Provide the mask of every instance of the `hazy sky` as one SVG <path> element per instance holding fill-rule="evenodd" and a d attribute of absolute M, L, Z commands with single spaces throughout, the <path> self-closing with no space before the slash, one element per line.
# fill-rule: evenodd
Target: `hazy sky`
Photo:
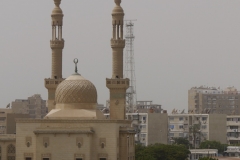
<path fill-rule="evenodd" d="M 206 85 L 224 88 L 228 86 L 235 86 L 240 90 L 240 0 L 122 0 L 122 5 L 125 12 L 125 19 L 137 19 L 135 26 L 135 62 L 138 100 L 151 100 L 161 105 L 170 112 L 173 108 L 187 109 L 187 90 L 194 86 Z M 51 31 L 51 12 L 54 7 L 53 0 L 23 0 L 19 1 L 1 0 L 0 5 L 0 74 L 1 78 L 0 89 L 0 107 L 4 107 L 14 99 L 24 99 L 36 93 L 41 94 L 43 98 L 47 99 L 47 91 L 44 87 L 44 78 L 51 77 L 51 51 L 50 47 Z M 86 78 L 94 83 L 98 92 L 98 102 L 104 104 L 109 95 L 109 91 L 105 86 L 105 77 L 111 77 L 111 54 L 110 40 L 112 31 L 111 18 L 111 13 L 114 6 L 114 0 L 62 0 L 61 7 L 64 13 L 63 36 L 65 40 L 65 47 L 63 51 L 63 76 L 67 77 L 74 72 L 73 58 L 79 58 L 79 72 Z"/>

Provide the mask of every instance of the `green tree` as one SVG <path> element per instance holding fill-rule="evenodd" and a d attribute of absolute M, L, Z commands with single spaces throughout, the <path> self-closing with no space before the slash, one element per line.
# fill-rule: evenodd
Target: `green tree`
<path fill-rule="evenodd" d="M 226 144 L 221 144 L 220 142 L 216 141 L 207 141 L 209 140 L 205 141 L 200 144 L 200 148 L 203 149 L 209 149 L 207 148 L 212 149 L 218 149 L 219 154 L 220 153 L 223 153 L 226 149 L 228 145 Z"/>
<path fill-rule="evenodd" d="M 178 137 L 179 138 L 174 138 L 174 144 L 181 145 L 183 145 L 187 148 L 189 148 L 190 144 L 188 138 Z"/>
<path fill-rule="evenodd" d="M 153 144 L 155 145 L 150 145 L 146 147 L 145 146 L 137 145 L 135 149 L 136 149 L 135 154 L 136 152 L 136 160 L 183 160 L 187 159 L 189 153 L 190 154 L 189 150 L 184 146 L 182 145 L 173 145 L 157 144 Z"/>
<path fill-rule="evenodd" d="M 189 127 L 189 132 L 193 137 L 193 147 L 196 148 L 196 140 L 198 134 L 199 136 L 199 138 L 201 138 L 201 134 L 200 127 L 201 129 L 201 124 L 199 121 L 199 124 L 195 124 Z M 198 140 L 202 141 L 200 139 Z"/>

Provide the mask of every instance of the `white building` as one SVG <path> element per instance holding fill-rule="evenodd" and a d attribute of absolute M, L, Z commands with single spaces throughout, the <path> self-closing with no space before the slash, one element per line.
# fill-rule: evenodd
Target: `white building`
<path fill-rule="evenodd" d="M 206 140 L 214 140 L 219 141 L 222 143 L 226 143 L 226 115 L 220 114 L 170 114 L 172 115 L 168 115 L 169 128 L 169 132 L 168 143 L 170 144 L 174 142 L 174 138 L 183 137 L 187 138 L 189 140 L 193 147 L 198 147 L 200 143 Z"/>
<path fill-rule="evenodd" d="M 190 150 L 191 153 L 189 157 L 190 160 L 198 160 L 199 158 L 206 157 L 217 157 L 218 155 L 218 150 L 216 149 L 194 149 Z"/>
<path fill-rule="evenodd" d="M 233 157 L 240 157 L 240 146 L 228 146 L 226 151 L 224 152 L 228 155 L 226 156 Z"/>

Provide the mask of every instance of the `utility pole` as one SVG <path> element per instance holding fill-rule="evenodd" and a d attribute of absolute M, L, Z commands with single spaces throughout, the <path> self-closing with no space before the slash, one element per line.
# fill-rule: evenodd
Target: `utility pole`
<path fill-rule="evenodd" d="M 137 99 L 136 86 L 135 68 L 134 53 L 134 38 L 135 40 L 134 31 L 134 24 L 133 22 L 137 20 L 125 20 L 126 24 L 126 31 L 125 38 L 126 42 L 125 57 L 125 68 L 124 77 L 130 79 L 130 84 L 128 90 L 127 88 L 126 97 L 126 111 L 129 113 L 133 113 L 136 109 L 136 103 Z"/>

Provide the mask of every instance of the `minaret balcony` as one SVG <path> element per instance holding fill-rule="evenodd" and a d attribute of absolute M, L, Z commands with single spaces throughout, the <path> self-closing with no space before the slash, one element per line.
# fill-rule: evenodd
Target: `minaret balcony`
<path fill-rule="evenodd" d="M 59 84 L 66 79 L 45 79 L 45 88 L 50 89 L 56 89 Z"/>
<path fill-rule="evenodd" d="M 106 85 L 109 89 L 112 88 L 126 89 L 129 88 L 129 79 L 127 78 L 125 79 L 106 79 Z"/>
<path fill-rule="evenodd" d="M 111 47 L 114 48 L 124 48 L 125 46 L 125 40 L 121 39 L 111 39 Z"/>
<path fill-rule="evenodd" d="M 63 39 L 61 40 L 52 40 L 50 41 L 50 45 L 52 49 L 63 49 L 64 47 L 64 40 Z"/>

